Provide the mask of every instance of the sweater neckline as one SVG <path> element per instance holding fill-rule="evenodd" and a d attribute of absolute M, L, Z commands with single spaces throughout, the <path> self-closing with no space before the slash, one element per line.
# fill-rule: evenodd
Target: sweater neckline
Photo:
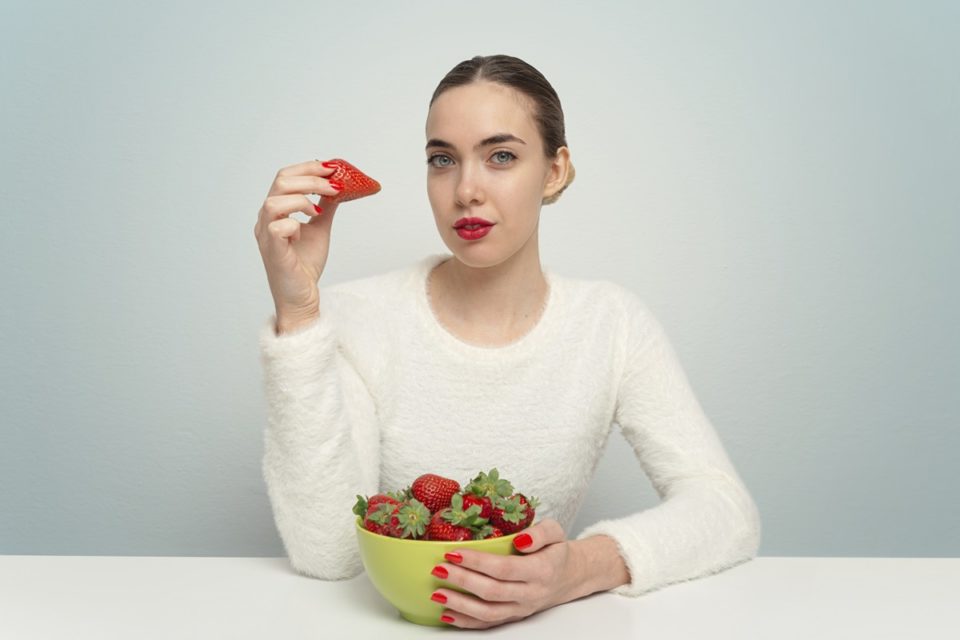
<path fill-rule="evenodd" d="M 559 297 L 556 278 L 550 270 L 543 267 L 542 271 L 548 286 L 548 293 L 538 321 L 530 330 L 512 342 L 502 345 L 493 345 L 489 346 L 466 342 L 449 331 L 440 321 L 431 307 L 428 285 L 428 277 L 433 268 L 445 260 L 453 258 L 452 254 L 438 254 L 430 255 L 421 261 L 415 279 L 417 287 L 417 305 L 422 318 L 429 327 L 429 330 L 439 342 L 452 349 L 473 357 L 500 357 L 528 352 L 537 343 L 541 341 L 553 324 Z"/>

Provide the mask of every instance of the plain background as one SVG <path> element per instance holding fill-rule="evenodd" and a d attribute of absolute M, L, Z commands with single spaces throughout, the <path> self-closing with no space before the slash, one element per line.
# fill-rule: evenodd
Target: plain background
<path fill-rule="evenodd" d="M 480 54 L 509 53 L 543 71 L 561 96 L 577 178 L 558 203 L 541 211 L 542 264 L 563 275 L 617 281 L 643 297 L 666 328 L 700 401 L 761 509 L 764 556 L 955 556 L 960 554 L 960 484 L 958 242 L 960 238 L 960 10 L 954 2 L 541 2 L 57 3 L 20 0 L 0 6 L 0 260 L 2 351 L 0 378 L 0 554 L 282 556 L 260 472 L 265 409 L 256 335 L 274 309 L 252 229 L 272 179 L 281 167 L 316 158 L 346 157 L 382 182 L 381 195 L 344 206 L 337 216 L 325 282 L 330 284 L 398 268 L 445 247 L 438 237 L 425 191 L 424 125 L 429 97 L 442 76 L 459 61 Z M 656 505 L 656 496 L 620 434 L 613 436 L 570 537 L 598 519 Z"/>

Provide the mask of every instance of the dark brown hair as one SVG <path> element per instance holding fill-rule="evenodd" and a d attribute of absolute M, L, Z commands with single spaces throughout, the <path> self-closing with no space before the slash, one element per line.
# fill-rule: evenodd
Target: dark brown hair
<path fill-rule="evenodd" d="M 494 82 L 514 89 L 527 97 L 532 104 L 532 115 L 542 139 L 545 156 L 551 160 L 556 158 L 558 147 L 567 146 L 563 113 L 558 95 L 543 75 L 535 68 L 521 59 L 507 55 L 498 54 L 489 56 L 477 56 L 459 63 L 445 75 L 436 88 L 430 101 L 429 106 L 446 90 L 480 81 Z M 555 194 L 543 200 L 543 204 L 552 204 L 574 179 L 575 170 L 570 162 L 566 183 Z"/>

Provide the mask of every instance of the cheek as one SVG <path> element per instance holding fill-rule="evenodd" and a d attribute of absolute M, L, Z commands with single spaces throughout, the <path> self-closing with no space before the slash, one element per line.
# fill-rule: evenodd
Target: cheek
<path fill-rule="evenodd" d="M 535 172 L 531 171 L 512 183 L 509 188 L 509 194 L 512 201 L 519 203 L 523 203 L 523 207 L 537 207 L 541 203 L 543 187 L 540 175 Z"/>
<path fill-rule="evenodd" d="M 439 193 L 439 185 L 437 181 L 432 178 L 427 178 L 427 194 L 431 204 L 435 204 Z"/>

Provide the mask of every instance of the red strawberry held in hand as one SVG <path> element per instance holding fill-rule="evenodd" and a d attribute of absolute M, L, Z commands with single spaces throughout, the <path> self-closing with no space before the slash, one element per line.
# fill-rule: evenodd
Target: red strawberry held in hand
<path fill-rule="evenodd" d="M 345 160 L 337 158 L 321 163 L 326 167 L 335 169 L 333 173 L 325 178 L 331 181 L 338 182 L 345 187 L 337 194 L 333 196 L 324 195 L 323 199 L 340 203 L 375 194 L 381 190 L 381 185 L 376 181 Z"/>
<path fill-rule="evenodd" d="M 432 514 L 450 506 L 453 495 L 459 492 L 461 487 L 457 481 L 434 474 L 428 473 L 420 476 L 413 482 L 410 488 L 412 496 L 426 506 Z"/>

